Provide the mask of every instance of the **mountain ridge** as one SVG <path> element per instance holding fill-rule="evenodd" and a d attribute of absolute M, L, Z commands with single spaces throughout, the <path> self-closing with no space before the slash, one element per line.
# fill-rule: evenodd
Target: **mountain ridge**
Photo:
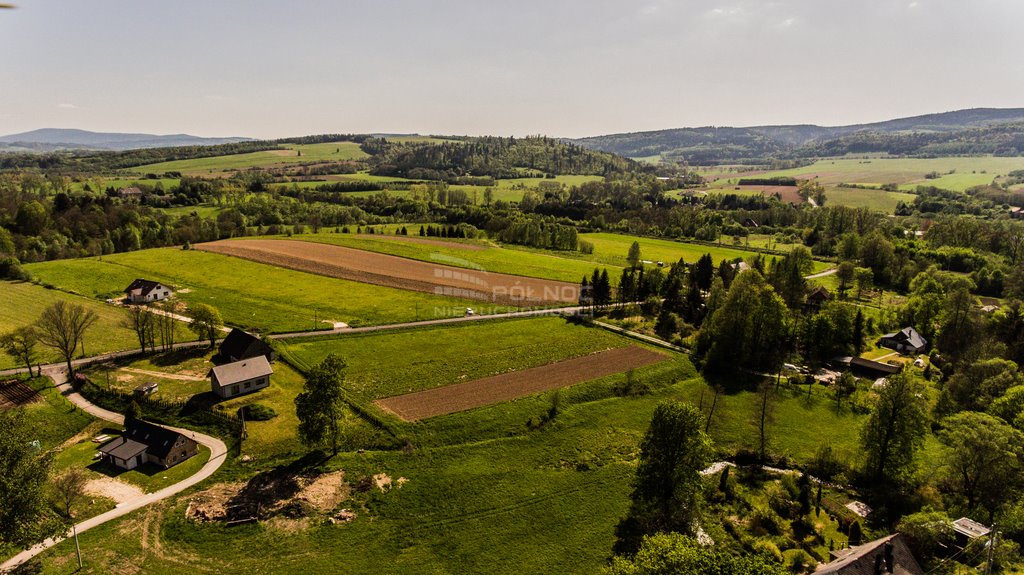
<path fill-rule="evenodd" d="M 252 141 L 252 138 L 234 136 L 230 137 L 202 137 L 185 134 L 171 134 L 163 135 L 140 133 L 94 132 L 86 130 L 65 128 L 44 128 L 0 137 L 0 148 L 18 148 L 35 151 L 80 150 L 128 150 L 145 148 L 187 146 L 201 146 Z"/>

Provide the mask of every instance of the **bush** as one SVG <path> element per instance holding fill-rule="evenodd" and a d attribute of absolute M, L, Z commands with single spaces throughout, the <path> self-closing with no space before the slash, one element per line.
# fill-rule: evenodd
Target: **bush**
<path fill-rule="evenodd" d="M 0 257 L 0 279 L 5 279 L 21 281 L 29 281 L 31 277 L 21 266 L 19 260 L 13 257 Z"/>
<path fill-rule="evenodd" d="M 782 563 L 784 559 L 782 553 L 777 545 L 768 540 L 762 539 L 757 539 L 752 546 L 752 550 L 756 553 L 768 556 L 772 558 L 778 563 Z"/>
<path fill-rule="evenodd" d="M 267 421 L 277 416 L 276 411 L 272 408 L 259 403 L 254 403 L 243 406 L 244 414 L 245 419 L 251 421 Z"/>

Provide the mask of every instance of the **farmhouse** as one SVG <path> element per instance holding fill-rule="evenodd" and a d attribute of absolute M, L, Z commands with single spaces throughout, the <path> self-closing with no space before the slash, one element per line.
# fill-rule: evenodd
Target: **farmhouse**
<path fill-rule="evenodd" d="M 126 421 L 126 428 L 122 436 L 103 445 L 99 451 L 108 462 L 121 469 L 129 470 L 151 462 L 167 469 L 197 454 L 198 450 L 197 442 L 174 430 L 142 420 L 136 419 Z"/>
<path fill-rule="evenodd" d="M 139 304 L 160 301 L 165 299 L 173 295 L 173 291 L 168 287 L 154 281 L 143 279 L 135 279 L 125 290 L 127 303 Z"/>
<path fill-rule="evenodd" d="M 254 357 L 214 367 L 210 372 L 211 384 L 211 390 L 220 397 L 227 398 L 256 391 L 268 387 L 270 383 L 270 375 L 274 372 L 265 355 L 258 355 Z"/>
<path fill-rule="evenodd" d="M 143 196 L 143 192 L 137 187 L 126 187 L 118 189 L 117 193 L 120 198 L 128 200 L 140 200 Z"/>
<path fill-rule="evenodd" d="M 891 349 L 904 354 L 915 354 L 923 352 L 927 348 L 928 342 L 912 327 L 906 327 L 897 332 L 884 335 L 880 338 L 878 345 Z"/>
<path fill-rule="evenodd" d="M 236 361 L 263 356 L 269 361 L 273 361 L 277 358 L 275 353 L 269 345 L 255 336 L 234 327 L 219 347 L 220 356 L 231 361 Z"/>
<path fill-rule="evenodd" d="M 806 309 L 811 310 L 818 310 L 826 303 L 832 299 L 832 294 L 826 288 L 819 286 L 814 289 L 806 296 L 804 304 Z"/>
<path fill-rule="evenodd" d="M 834 560 L 820 567 L 815 571 L 815 575 L 882 575 L 886 574 L 901 575 L 925 575 L 901 534 L 895 534 L 851 548 L 832 552 Z"/>

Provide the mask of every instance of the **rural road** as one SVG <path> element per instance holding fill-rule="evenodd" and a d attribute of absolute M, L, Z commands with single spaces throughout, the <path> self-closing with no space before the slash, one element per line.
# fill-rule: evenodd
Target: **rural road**
<path fill-rule="evenodd" d="M 814 279 L 828 276 L 837 273 L 838 268 L 831 268 L 826 270 L 812 275 L 804 276 L 804 279 Z"/>
<path fill-rule="evenodd" d="M 222 441 L 214 437 L 184 429 L 172 428 L 192 438 L 210 450 L 209 460 L 197 473 L 179 482 L 153 493 L 143 495 L 134 499 L 123 502 L 114 509 L 77 524 L 77 531 L 80 533 L 181 492 L 211 476 L 226 460 L 227 448 Z M 124 419 L 123 415 L 103 409 L 91 403 L 72 389 L 67 380 L 67 373 L 59 366 L 47 366 L 43 368 L 44 374 L 52 378 L 58 390 L 70 401 L 84 411 L 98 418 L 119 425 L 123 425 Z M 0 572 L 8 572 L 42 552 L 70 536 L 70 532 L 66 536 L 47 540 L 16 555 L 0 565 Z"/>

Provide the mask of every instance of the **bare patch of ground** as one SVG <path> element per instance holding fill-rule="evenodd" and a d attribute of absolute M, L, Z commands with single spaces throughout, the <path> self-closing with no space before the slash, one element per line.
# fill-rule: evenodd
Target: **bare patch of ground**
<path fill-rule="evenodd" d="M 122 367 L 121 370 L 130 373 L 142 375 L 147 375 L 160 378 L 184 381 L 202 381 L 206 378 L 194 375 L 182 374 L 176 374 L 154 371 L 140 369 L 128 367 Z"/>
<path fill-rule="evenodd" d="M 427 262 L 339 246 L 291 240 L 225 240 L 200 244 L 195 249 L 239 257 L 266 264 L 332 277 L 376 285 L 423 292 L 446 296 L 495 302 L 500 304 L 521 306 L 549 303 L 578 303 L 579 286 L 573 283 L 494 273 Z"/>
<path fill-rule="evenodd" d="M 42 397 L 31 388 L 15 378 L 6 382 L 0 383 L 0 409 L 6 409 L 41 401 Z"/>
<path fill-rule="evenodd" d="M 113 500 L 119 504 L 141 497 L 145 494 L 143 490 L 138 487 L 111 477 L 104 477 L 89 480 L 85 486 L 85 493 L 92 495 L 105 497 Z"/>
<path fill-rule="evenodd" d="M 199 522 L 222 521 L 238 521 L 256 518 L 267 519 L 278 517 L 293 521 L 304 519 L 311 512 L 330 512 L 350 496 L 351 488 L 344 480 L 344 472 L 340 470 L 311 477 L 267 473 L 256 476 L 247 483 L 225 483 L 215 485 L 192 496 L 186 510 L 186 517 Z M 277 526 L 285 530 L 296 529 L 298 525 L 286 521 Z"/>
<path fill-rule="evenodd" d="M 377 405 L 408 421 L 412 421 L 506 401 L 595 379 L 666 360 L 666 355 L 636 346 L 608 350 L 536 367 L 375 401 Z"/>

